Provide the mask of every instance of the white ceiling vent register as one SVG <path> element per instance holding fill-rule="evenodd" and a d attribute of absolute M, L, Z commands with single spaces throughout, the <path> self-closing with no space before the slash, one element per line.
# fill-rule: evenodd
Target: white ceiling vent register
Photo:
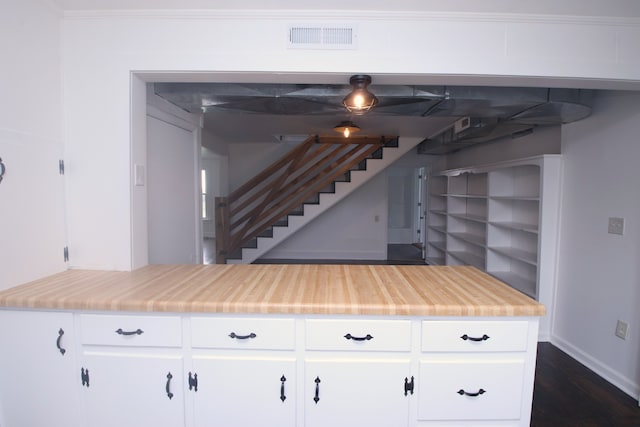
<path fill-rule="evenodd" d="M 316 49 L 356 49 L 357 32 L 355 26 L 342 24 L 338 25 L 323 24 L 325 25 L 290 25 L 288 31 L 288 48 Z"/>

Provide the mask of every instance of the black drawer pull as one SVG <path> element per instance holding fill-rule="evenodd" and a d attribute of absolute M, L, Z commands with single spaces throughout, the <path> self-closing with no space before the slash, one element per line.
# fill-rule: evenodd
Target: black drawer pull
<path fill-rule="evenodd" d="M 66 352 L 66 349 L 62 348 L 61 345 L 61 341 L 63 334 L 64 336 L 64 331 L 61 327 L 58 332 L 58 337 L 56 341 L 56 344 L 57 348 L 63 356 Z"/>
<path fill-rule="evenodd" d="M 347 340 L 362 341 L 367 341 L 373 339 L 373 337 L 369 334 L 363 337 L 357 337 L 353 336 L 349 333 L 348 333 L 343 337 L 347 339 Z"/>
<path fill-rule="evenodd" d="M 286 378 L 283 374 L 282 377 L 280 379 L 281 383 L 280 394 L 280 399 L 283 403 L 286 399 L 285 390 L 285 386 Z"/>
<path fill-rule="evenodd" d="M 144 333 L 144 331 L 140 329 L 138 329 L 134 331 L 124 331 L 120 328 L 115 331 L 115 332 L 120 335 L 127 336 L 136 335 L 140 335 Z"/>
<path fill-rule="evenodd" d="M 318 376 L 314 381 L 316 385 L 315 388 L 315 395 L 313 399 L 316 404 L 317 404 L 320 399 L 319 394 L 319 385 L 321 381 Z"/>
<path fill-rule="evenodd" d="M 167 379 L 165 389 L 167 396 L 170 400 L 172 399 L 174 395 L 173 394 L 170 390 L 170 384 L 173 377 L 171 373 L 169 372 L 166 377 Z"/>
<path fill-rule="evenodd" d="M 250 333 L 249 335 L 238 335 L 233 332 L 231 332 L 228 336 L 234 339 L 253 339 L 257 337 L 258 336 L 254 333 Z"/>
<path fill-rule="evenodd" d="M 471 337 L 466 334 L 465 334 L 459 338 L 466 340 L 464 341 L 468 340 L 476 342 L 479 342 L 488 340 L 490 338 L 489 336 L 485 334 L 481 337 Z"/>
<path fill-rule="evenodd" d="M 465 391 L 464 389 L 460 389 L 457 393 L 462 396 L 463 395 L 471 397 L 477 397 L 485 393 L 486 392 L 484 389 L 480 388 L 477 393 L 470 393 Z"/>

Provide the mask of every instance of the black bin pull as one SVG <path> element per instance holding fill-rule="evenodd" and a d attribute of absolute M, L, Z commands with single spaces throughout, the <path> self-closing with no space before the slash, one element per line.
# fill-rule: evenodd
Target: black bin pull
<path fill-rule="evenodd" d="M 228 336 L 233 339 L 238 339 L 242 340 L 247 339 L 253 339 L 257 337 L 258 336 L 254 333 L 253 332 L 247 335 L 238 335 L 234 332 L 231 332 Z"/>
<path fill-rule="evenodd" d="M 462 396 L 477 397 L 487 392 L 485 390 L 481 388 L 476 392 L 468 392 L 463 389 L 460 389 L 457 393 Z"/>
<path fill-rule="evenodd" d="M 58 332 L 58 336 L 56 342 L 56 346 L 60 353 L 63 355 L 66 353 L 66 349 L 61 346 L 61 341 L 63 334 L 64 336 L 64 331 L 61 327 Z"/>
<path fill-rule="evenodd" d="M 350 333 L 346 333 L 348 334 L 344 335 L 344 338 L 348 340 L 361 341 L 368 341 L 374 338 L 373 337 L 369 334 L 368 334 L 365 336 L 359 336 L 361 337 L 351 335 Z"/>
<path fill-rule="evenodd" d="M 120 328 L 115 331 L 115 332 L 120 335 L 127 336 L 136 335 L 140 335 L 144 333 L 144 331 L 140 329 L 139 328 L 133 331 L 124 331 L 124 330 Z"/>
<path fill-rule="evenodd" d="M 480 342 L 488 340 L 490 338 L 489 336 L 485 334 L 480 337 L 473 337 L 469 336 L 466 334 L 465 334 L 460 337 L 463 340 L 467 341 L 467 340 L 475 342 Z"/>

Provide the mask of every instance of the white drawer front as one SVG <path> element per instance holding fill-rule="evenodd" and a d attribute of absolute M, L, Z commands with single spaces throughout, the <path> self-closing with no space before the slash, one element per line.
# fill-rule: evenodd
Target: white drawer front
<path fill-rule="evenodd" d="M 522 385 L 525 365 L 524 360 L 514 359 L 495 361 L 421 361 L 420 366 L 420 375 L 418 385 L 418 416 L 420 420 L 516 420 L 521 417 L 522 399 Z"/>
<path fill-rule="evenodd" d="M 213 318 L 205 317 L 192 317 L 191 322 L 192 346 L 200 348 L 254 349 L 291 350 L 295 349 L 295 323 L 294 319 L 249 318 L 217 317 Z"/>
<path fill-rule="evenodd" d="M 488 352 L 511 351 L 526 351 L 528 342 L 528 322 L 524 321 L 422 321 L 422 352 Z"/>
<path fill-rule="evenodd" d="M 411 322 L 402 320 L 330 320 L 314 319 L 306 321 L 306 349 L 311 350 L 334 350 L 357 351 L 411 351 Z"/>
<path fill-rule="evenodd" d="M 182 347 L 182 325 L 181 318 L 177 316 L 144 316 L 122 315 L 100 315 L 84 314 L 80 316 L 82 344 L 89 345 L 140 346 Z"/>

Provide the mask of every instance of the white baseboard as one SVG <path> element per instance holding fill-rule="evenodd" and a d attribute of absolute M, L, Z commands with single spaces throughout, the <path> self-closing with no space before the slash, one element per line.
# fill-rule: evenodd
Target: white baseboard
<path fill-rule="evenodd" d="M 593 371 L 604 379 L 630 396 L 634 399 L 639 399 L 640 393 L 640 384 L 635 383 L 606 365 L 587 354 L 577 347 L 556 335 L 552 335 L 551 339 L 551 343 Z"/>

